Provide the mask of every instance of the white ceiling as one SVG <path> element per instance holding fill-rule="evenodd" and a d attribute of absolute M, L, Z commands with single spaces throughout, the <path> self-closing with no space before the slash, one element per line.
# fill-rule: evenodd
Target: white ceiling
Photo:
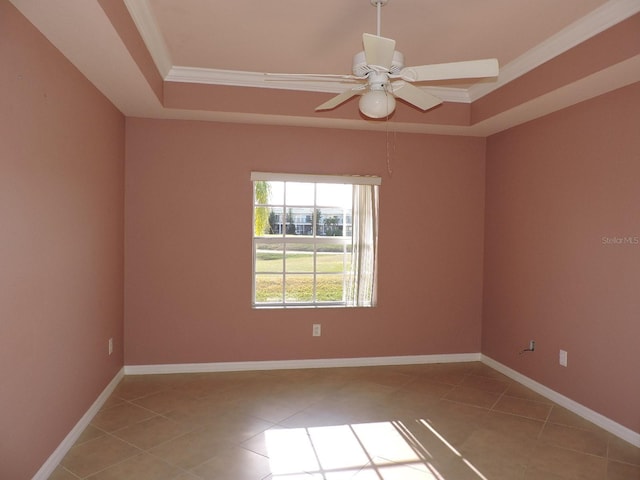
<path fill-rule="evenodd" d="M 159 118 L 192 118 L 205 120 L 366 129 L 384 129 L 452 134 L 486 135 L 619 87 L 640 80 L 640 55 L 635 55 L 548 90 L 501 111 L 475 124 L 459 124 L 432 120 L 433 115 L 414 112 L 410 105 L 400 105 L 397 117 L 385 122 L 364 120 L 357 115 L 357 105 L 351 100 L 328 115 L 316 113 L 312 106 L 347 88 L 341 81 L 273 81 L 264 77 L 264 72 L 350 74 L 352 55 L 362 49 L 361 38 L 363 32 L 376 33 L 376 8 L 367 0 L 227 0 L 10 0 L 22 13 L 126 115 Z M 640 0 L 390 0 L 381 10 L 381 35 L 395 39 L 407 65 L 416 65 L 497 57 L 502 68 L 498 79 L 471 84 L 421 84 L 423 88 L 451 103 L 471 103 L 499 89 L 639 12 Z M 123 2 L 120 11 L 131 17 L 164 83 L 164 91 L 178 91 L 190 102 L 171 107 L 154 93 L 137 56 L 133 54 L 131 34 L 124 34 L 123 23 L 106 14 L 99 2 Z M 233 101 L 219 109 L 206 103 L 198 104 L 198 95 L 215 97 L 216 91 L 197 90 L 196 87 L 243 86 L 223 92 L 237 96 L 236 104 L 242 105 L 245 93 L 259 88 L 262 95 L 278 95 L 278 102 L 290 102 L 278 92 L 307 91 L 311 104 L 280 110 L 247 106 L 235 110 Z M 290 96 L 292 104 L 307 98 Z"/>

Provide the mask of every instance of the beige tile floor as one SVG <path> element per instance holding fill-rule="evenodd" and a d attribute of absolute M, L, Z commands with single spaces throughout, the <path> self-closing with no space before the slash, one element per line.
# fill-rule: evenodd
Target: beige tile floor
<path fill-rule="evenodd" d="M 141 376 L 126 376 L 50 478 L 54 480 L 90 479 L 95 480 L 209 480 L 547 480 L 605 480 L 640 479 L 640 450 L 480 363 L 407 366 Z"/>

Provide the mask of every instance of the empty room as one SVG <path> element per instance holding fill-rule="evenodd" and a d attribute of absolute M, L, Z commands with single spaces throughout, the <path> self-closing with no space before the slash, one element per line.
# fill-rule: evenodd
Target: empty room
<path fill-rule="evenodd" d="M 255 0 L 0 0 L 0 345 L 0 480 L 228 480 L 640 480 L 640 9 L 638 0 L 347 0 L 259 2 Z"/>

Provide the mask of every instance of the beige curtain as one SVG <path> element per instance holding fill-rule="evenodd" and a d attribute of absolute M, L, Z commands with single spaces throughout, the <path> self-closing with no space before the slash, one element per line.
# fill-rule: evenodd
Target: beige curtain
<path fill-rule="evenodd" d="M 346 286 L 346 300 L 347 306 L 360 306 L 367 307 L 376 305 L 378 219 L 378 185 L 353 185 L 352 239 L 352 250 L 351 263 Z"/>

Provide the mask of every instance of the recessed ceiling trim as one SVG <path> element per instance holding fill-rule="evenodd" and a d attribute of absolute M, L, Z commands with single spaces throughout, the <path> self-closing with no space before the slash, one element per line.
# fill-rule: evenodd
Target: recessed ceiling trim
<path fill-rule="evenodd" d="M 472 103 L 468 88 L 441 87 L 437 86 L 424 86 L 414 85 L 426 92 L 436 96 L 446 102 L 461 103 Z"/>
<path fill-rule="evenodd" d="M 219 122 L 319 128 L 397 132 L 421 134 L 456 135 L 486 137 L 510 128 L 535 119 L 616 89 L 640 81 L 640 54 L 627 60 L 509 110 L 477 124 L 465 126 L 459 125 L 442 125 L 423 123 L 410 123 L 390 121 L 327 118 L 307 116 L 296 116 L 261 114 L 252 114 L 233 112 L 199 111 L 174 109 L 164 109 L 157 118 L 197 120 Z"/>
<path fill-rule="evenodd" d="M 183 120 L 195 120 L 215 122 L 300 127 L 337 129 L 424 134 L 449 135 L 483 136 L 472 131 L 469 126 L 445 125 L 369 120 L 325 118 L 306 116 L 297 116 L 228 112 L 203 111 L 168 109 L 164 109 L 161 116 L 156 118 Z"/>
<path fill-rule="evenodd" d="M 170 54 L 156 20 L 153 14 L 148 0 L 124 0 L 125 5 L 129 12 L 141 36 L 149 51 L 160 74 L 164 78 L 170 72 L 172 65 Z"/>
<path fill-rule="evenodd" d="M 578 102 L 620 87 L 631 82 L 640 81 L 640 55 L 634 58 L 545 95 L 538 101 L 531 101 L 479 123 L 467 126 L 453 125 L 432 125 L 421 123 L 404 123 L 341 119 L 313 116 L 309 117 L 186 110 L 166 108 L 160 104 L 123 42 L 97 2 L 82 0 L 70 0 L 66 2 L 41 2 L 38 6 L 31 0 L 10 0 L 14 5 L 125 115 L 149 118 L 169 118 L 229 122 L 300 126 L 307 127 L 409 132 L 454 135 L 487 136 Z M 614 25 L 640 11 L 639 0 L 612 0 L 591 16 L 609 17 L 608 25 Z M 600 27 L 590 26 L 589 38 L 607 27 L 603 20 Z M 147 4 L 150 0 L 122 0 L 134 7 Z M 74 28 L 68 28 L 69 22 L 74 23 Z M 579 21 L 570 26 L 575 28 Z"/>
<path fill-rule="evenodd" d="M 475 84 L 469 88 L 470 100 L 474 101 L 500 88 L 544 63 L 560 55 L 611 27 L 640 12 L 640 2 L 636 0 L 611 0 L 531 49 L 505 66 L 501 66 L 498 81 L 491 83 Z"/>
<path fill-rule="evenodd" d="M 440 96 L 444 101 L 470 103 L 490 93 L 612 26 L 640 12 L 640 2 L 636 0 L 611 0 L 606 3 L 501 68 L 497 81 L 476 84 L 467 89 L 448 87 L 421 87 L 426 91 Z M 169 53 L 152 11 L 148 0 L 124 0 L 127 7 L 161 74 L 166 81 L 264 88 L 268 88 L 331 93 L 340 93 L 354 83 L 334 79 L 301 81 L 268 79 L 265 73 L 178 66 L 172 66 Z"/>
<path fill-rule="evenodd" d="M 470 127 L 471 134 L 485 137 L 502 131 L 560 110 L 595 97 L 640 81 L 640 54 L 631 58 L 557 89 L 485 120 Z"/>

